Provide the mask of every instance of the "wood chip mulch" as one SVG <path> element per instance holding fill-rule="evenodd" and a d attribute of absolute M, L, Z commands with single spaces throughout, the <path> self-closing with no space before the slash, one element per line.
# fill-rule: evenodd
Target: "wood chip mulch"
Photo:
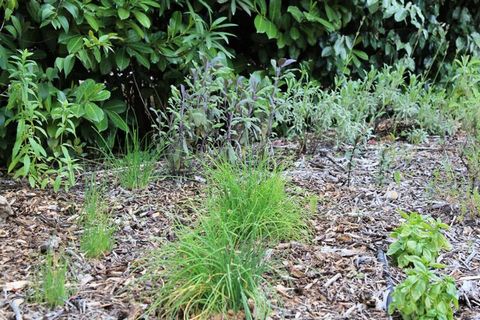
<path fill-rule="evenodd" d="M 404 278 L 404 272 L 391 265 L 385 266 L 382 256 L 391 241 L 389 234 L 401 222 L 398 210 L 414 211 L 440 218 L 452 228 L 446 233 L 454 249 L 442 255 L 440 261 L 448 266 L 441 272 L 455 277 L 460 293 L 460 309 L 455 315 L 456 319 L 480 320 L 480 216 L 461 213 L 459 200 L 451 197 L 452 181 L 434 179 L 434 169 L 442 171 L 449 162 L 459 182 L 467 174 L 457 151 L 462 145 L 462 137 L 445 141 L 432 137 L 423 145 L 412 145 L 400 142 L 388 143 L 392 156 L 384 174 L 383 184 L 379 183 L 381 154 L 387 144 L 373 141 L 355 158 L 350 185 L 346 184 L 348 161 L 343 152 L 325 148 L 300 157 L 286 173 L 296 187 L 318 196 L 318 213 L 309 218 L 313 230 L 311 239 L 304 242 L 283 243 L 272 249 L 273 270 L 267 273 L 265 287 L 272 303 L 271 319 L 390 319 L 384 310 L 389 280 L 395 285 Z M 82 231 L 78 224 L 84 194 L 81 187 L 57 194 L 32 189 L 0 177 L 0 192 L 11 204 L 14 214 L 0 225 L 0 319 L 15 319 L 15 312 L 24 319 L 139 319 L 149 304 L 144 295 L 146 289 L 137 283 L 143 269 L 136 262 L 164 241 L 174 241 L 176 224 L 190 224 L 196 219 L 194 207 L 202 196 L 202 179 L 184 180 L 164 179 L 151 184 L 145 191 L 129 191 L 112 185 L 107 196 L 116 229 L 116 243 L 113 251 L 103 258 L 95 260 L 86 259 L 79 250 L 79 238 Z M 73 294 L 63 307 L 50 309 L 31 300 L 36 282 L 35 278 L 46 249 L 51 245 L 65 253 L 69 263 L 69 284 Z M 395 182 L 391 175 L 396 171 L 402 175 L 400 183 Z"/>

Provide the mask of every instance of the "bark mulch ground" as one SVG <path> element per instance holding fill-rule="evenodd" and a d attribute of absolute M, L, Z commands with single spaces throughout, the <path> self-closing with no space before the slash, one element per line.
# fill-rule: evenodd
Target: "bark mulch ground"
<path fill-rule="evenodd" d="M 283 243 L 272 249 L 273 270 L 266 275 L 266 287 L 272 302 L 272 319 L 387 319 L 384 296 L 390 280 L 395 284 L 404 278 L 403 272 L 390 265 L 386 268 L 384 256 L 390 242 L 389 233 L 401 222 L 398 210 L 415 211 L 438 218 L 452 226 L 446 234 L 454 248 L 439 258 L 448 267 L 441 272 L 454 277 L 460 290 L 460 310 L 455 314 L 456 319 L 480 319 L 480 217 L 461 210 L 463 204 L 454 189 L 462 189 L 466 171 L 459 157 L 462 137 L 444 141 L 434 138 L 421 145 L 401 143 L 373 142 L 355 158 L 348 184 L 348 160 L 343 152 L 336 152 L 333 148 L 317 147 L 307 156 L 298 157 L 285 173 L 292 181 L 295 188 L 318 196 L 318 212 L 310 218 L 313 231 L 310 241 Z M 175 240 L 175 224 L 190 224 L 196 219 L 194 207 L 202 196 L 203 180 L 194 177 L 190 180 L 163 179 L 151 184 L 145 191 L 130 191 L 111 185 L 107 197 L 117 230 L 114 250 L 102 259 L 88 260 L 79 251 L 79 238 L 82 231 L 78 224 L 84 194 L 81 188 L 55 194 L 46 191 L 32 190 L 23 185 L 0 178 L 0 193 L 11 203 L 14 213 L 0 228 L 0 319 L 14 319 L 16 309 L 23 319 L 138 319 L 149 305 L 144 293 L 148 289 L 136 282 L 143 270 L 138 261 L 162 242 Z M 64 306 L 52 310 L 31 300 L 36 283 L 35 277 L 46 248 L 52 246 L 64 251 L 69 263 L 69 280 L 73 294 Z M 454 176 L 445 174 L 450 169 Z M 397 171 L 397 182 L 392 176 Z"/>

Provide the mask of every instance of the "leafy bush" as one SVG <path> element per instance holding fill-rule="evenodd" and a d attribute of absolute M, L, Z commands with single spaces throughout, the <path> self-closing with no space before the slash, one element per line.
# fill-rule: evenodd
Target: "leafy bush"
<path fill-rule="evenodd" d="M 480 39 L 478 16 L 474 14 L 479 0 L 466 3 L 458 1 L 427 3 L 423 1 L 343 1 L 333 0 L 320 3 L 302 0 L 180 1 L 137 1 L 109 0 L 100 2 L 52 1 L 45 3 L 35 0 L 26 2 L 0 1 L 0 10 L 4 17 L 0 35 L 0 89 L 7 92 L 0 99 L 0 129 L 2 162 L 17 162 L 12 166 L 20 170 L 19 176 L 27 175 L 20 162 L 29 163 L 13 151 L 19 119 L 25 116 L 15 106 L 19 91 L 32 90 L 23 96 L 23 102 L 41 112 L 46 119 L 38 118 L 46 134 L 36 133 L 37 141 L 54 163 L 52 167 L 66 166 L 60 158 L 82 154 L 84 143 L 96 143 L 97 131 L 111 142 L 115 142 L 117 129 L 125 130 L 126 124 L 120 115 L 125 111 L 125 102 L 140 116 L 141 129 L 148 128 L 150 106 L 161 112 L 171 84 L 180 82 L 201 52 L 211 59 L 219 53 L 226 57 L 236 73 L 264 69 L 270 58 L 287 57 L 312 60 L 309 65 L 313 75 L 323 83 L 330 83 L 334 74 L 348 74 L 351 68 L 360 75 L 372 65 L 379 70 L 385 60 L 407 66 L 411 72 L 425 71 L 426 76 L 436 79 L 448 79 L 444 76 L 454 70 L 448 62 L 463 53 L 478 55 Z M 268 121 L 265 133 L 261 122 L 247 111 L 225 112 L 224 117 L 234 113 L 249 121 L 233 124 L 236 120 L 227 121 L 232 128 L 249 127 L 241 132 L 267 135 L 269 126 L 275 129 L 275 119 Z M 28 70 L 35 69 L 33 74 L 18 74 L 15 60 L 9 59 L 20 50 L 31 50 Z M 266 119 L 279 116 L 278 98 L 267 94 L 267 103 L 258 100 L 261 109 L 273 105 Z M 179 106 L 182 94 L 180 89 L 166 117 L 176 119 L 186 117 Z M 37 154 L 31 174 L 31 183 L 46 184 L 40 177 L 45 169 L 36 169 Z M 418 118 L 438 116 L 428 108 L 423 112 L 421 103 Z M 33 84 L 9 86 L 9 82 L 21 79 Z M 68 168 L 59 180 L 71 179 L 72 168 Z M 204 124 L 201 115 L 195 115 L 199 132 Z M 238 89 L 235 81 L 227 86 L 232 95 Z M 415 91 L 425 85 L 412 75 L 412 81 L 417 80 Z M 258 87 L 258 77 L 252 77 L 250 84 Z M 239 101 L 229 100 L 230 110 Z M 31 156 L 42 152 L 25 150 Z M 437 73 L 435 64 L 445 67 Z M 239 148 L 231 137 L 234 150 Z M 9 109 L 4 106 L 8 100 Z M 273 52 L 277 57 L 268 56 Z"/>
<path fill-rule="evenodd" d="M 424 265 L 419 257 L 410 256 L 409 260 L 414 264 L 415 268 L 406 270 L 407 278 L 396 287 L 392 295 L 392 302 L 389 306 L 389 313 L 392 314 L 395 310 L 399 311 L 403 319 L 407 320 L 411 319 L 438 320 L 443 319 L 454 320 L 453 313 L 454 308 L 458 308 L 458 294 L 456 288 L 454 279 L 449 276 L 440 277 L 430 270 Z"/>
<path fill-rule="evenodd" d="M 194 151 L 204 152 L 216 147 L 232 161 L 243 158 L 246 150 L 263 152 L 273 136 L 299 138 L 305 145 L 307 133 L 312 132 L 327 138 L 333 130 L 337 141 L 355 144 L 365 143 L 382 120 L 391 120 L 391 131 L 420 133 L 453 134 L 457 128 L 457 116 L 449 112 L 449 99 L 445 90 L 435 85 L 424 91 L 429 82 L 408 72 L 403 66 L 388 67 L 378 70 L 373 69 L 361 80 L 338 78 L 335 87 L 328 89 L 322 88 L 319 83 L 310 77 L 308 68 L 302 63 L 298 69 L 287 69 L 294 61 L 285 59 L 271 61 L 274 72 L 273 77 L 265 76 L 258 72 L 253 73 L 247 78 L 237 75 L 220 56 L 210 61 L 205 59 L 202 65 L 194 64 L 191 74 L 179 88 L 172 87 L 172 95 L 166 113 L 158 113 L 156 126 L 161 137 L 165 137 L 169 145 L 170 163 L 175 170 L 181 170 Z"/>
<path fill-rule="evenodd" d="M 399 267 L 404 267 L 411 264 L 410 256 L 416 256 L 420 258 L 428 265 L 435 263 L 441 249 L 445 249 L 450 250 L 451 246 L 449 242 L 441 232 L 442 229 L 448 229 L 448 225 L 441 222 L 440 219 L 435 220 L 430 217 L 425 217 L 417 213 L 411 213 L 401 212 L 401 215 L 406 221 L 392 232 L 391 236 L 397 240 L 390 245 L 387 254 L 393 256 L 396 262 Z"/>
<path fill-rule="evenodd" d="M 150 87 L 166 88 L 175 79 L 179 79 L 199 50 L 214 55 L 219 51 L 230 57 L 230 53 L 222 46 L 229 35 L 224 29 L 231 26 L 224 17 L 204 20 L 196 11 L 202 7 L 205 13 L 210 9 L 206 3 L 196 3 L 144 0 L 139 2 L 111 1 L 103 2 L 53 1 L 46 3 L 34 0 L 25 3 L 14 0 L 0 2 L 0 11 L 5 14 L 0 31 L 0 90 L 8 92 L 0 98 L 0 161 L 9 163 L 10 171 L 15 171 L 17 177 L 28 176 L 32 185 L 47 186 L 52 178 L 52 172 L 46 169 L 51 168 L 61 171 L 55 183 L 56 189 L 63 180 L 66 186 L 72 185 L 72 174 L 77 168 L 68 163 L 83 153 L 85 143 L 94 144 L 101 134 L 108 142 L 115 143 L 117 129 L 126 130 L 127 124 L 120 115 L 125 111 L 127 101 L 140 115 L 146 108 L 143 88 L 148 87 L 149 94 L 160 106 L 159 95 L 153 95 Z M 35 151 L 26 143 L 33 139 L 35 144 Z M 22 57 L 9 59 L 16 56 L 20 48 Z M 35 54 L 27 54 L 25 50 L 31 50 Z M 162 91 L 161 97 L 169 93 Z M 155 86 L 147 84 L 158 82 Z M 15 133 L 22 130 L 21 135 Z"/>
<path fill-rule="evenodd" d="M 166 114 L 160 114 L 157 120 L 157 127 L 162 136 L 166 130 L 166 137 L 170 146 L 170 161 L 173 168 L 177 171 L 182 168 L 195 149 L 201 152 L 208 151 L 211 147 L 215 147 L 231 161 L 242 158 L 245 149 L 251 148 L 255 142 L 260 142 L 262 146 L 266 145 L 278 120 L 279 114 L 277 108 L 281 94 L 279 88 L 282 82 L 282 70 L 294 61 L 283 59 L 272 62 L 276 75 L 271 79 L 258 73 L 251 74 L 249 78 L 237 75 L 231 68 L 227 67 L 224 59 L 218 57 L 210 61 L 205 59 L 202 66 L 195 63 L 190 76 L 185 79 L 185 85 L 181 85 L 179 89 L 172 87 L 172 96 L 169 100 L 169 107 Z"/>
<path fill-rule="evenodd" d="M 274 1 L 259 0 L 255 2 L 255 30 L 260 33 L 247 42 L 247 47 L 252 49 L 238 53 L 246 55 L 245 59 L 268 63 L 272 52 L 276 52 L 279 57 L 288 56 L 295 59 L 301 57 L 306 60 L 311 59 L 314 70 L 325 80 L 335 74 L 353 71 L 359 73 L 373 65 L 378 68 L 386 61 L 408 65 L 411 71 L 431 73 L 432 78 L 440 68 L 442 76 L 450 71 L 448 61 L 452 61 L 458 53 L 480 55 L 480 34 L 478 26 L 478 17 L 475 13 L 479 2 L 475 0 L 467 3 L 459 1 L 441 2 L 391 0 L 387 1 L 371 0 L 367 1 L 351 0 L 346 1 L 334 0 L 320 2 L 300 0 Z M 247 20 L 239 26 L 247 29 L 249 21 Z"/>
<path fill-rule="evenodd" d="M 176 242 L 166 244 L 160 249 L 152 254 L 147 272 L 147 278 L 157 283 L 161 278 L 165 282 L 156 295 L 150 312 L 159 312 L 161 316 L 169 319 L 180 318 L 186 319 L 216 316 L 237 315 L 241 318 L 252 319 L 262 319 L 267 316 L 268 308 L 265 295 L 260 286 L 263 281 L 262 275 L 267 267 L 266 247 L 281 240 L 295 239 L 307 235 L 307 229 L 299 210 L 286 195 L 284 183 L 278 174 L 269 172 L 264 164 L 257 167 L 242 166 L 238 167 L 222 161 L 214 171 L 210 170 L 209 179 L 213 186 L 206 204 L 206 212 L 194 230 L 182 227 Z"/>

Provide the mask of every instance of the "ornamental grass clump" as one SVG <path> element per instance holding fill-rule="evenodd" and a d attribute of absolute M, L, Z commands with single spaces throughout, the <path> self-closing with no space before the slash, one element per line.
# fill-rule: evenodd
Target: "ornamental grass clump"
<path fill-rule="evenodd" d="M 153 283 L 162 283 L 156 292 L 150 311 L 166 319 L 205 319 L 216 316 L 226 316 L 250 319 L 264 319 L 269 311 L 266 295 L 262 288 L 264 281 L 263 275 L 268 268 L 267 248 L 283 240 L 300 239 L 308 234 L 308 228 L 302 217 L 299 207 L 286 193 L 284 180 L 278 172 L 268 170 L 267 165 L 233 165 L 221 162 L 213 169 L 208 169 L 209 195 L 204 208 L 205 212 L 194 229 L 183 227 L 179 232 L 177 241 L 163 246 L 152 254 L 149 260 L 146 278 Z"/>
<path fill-rule="evenodd" d="M 300 240 L 308 234 L 308 229 L 303 219 L 301 210 L 295 200 L 287 195 L 286 188 L 286 181 L 277 170 L 270 171 L 266 162 L 262 162 L 258 164 L 233 164 L 226 162 L 216 163 L 215 169 L 208 171 L 208 181 L 210 185 L 210 195 L 207 206 L 212 223 L 225 224 L 238 239 L 244 242 L 246 239 L 265 240 L 270 243 L 285 240 Z"/>

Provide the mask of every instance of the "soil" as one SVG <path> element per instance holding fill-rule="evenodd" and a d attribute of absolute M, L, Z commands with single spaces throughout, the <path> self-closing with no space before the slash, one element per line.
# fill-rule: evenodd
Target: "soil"
<path fill-rule="evenodd" d="M 349 159 L 344 151 L 312 142 L 308 154 L 297 155 L 285 172 L 291 181 L 289 191 L 297 195 L 317 196 L 318 201 L 317 212 L 308 218 L 312 226 L 312 237 L 308 241 L 284 243 L 270 250 L 273 268 L 266 276 L 265 288 L 269 294 L 272 305 L 270 319 L 389 319 L 385 309 L 389 283 L 396 284 L 404 278 L 404 272 L 395 267 L 384 254 L 392 240 L 388 235 L 401 222 L 399 210 L 420 212 L 440 219 L 451 226 L 446 234 L 454 249 L 439 256 L 440 262 L 448 266 L 440 272 L 453 276 L 460 291 L 460 308 L 455 315 L 456 319 L 480 319 L 480 220 L 477 212 L 462 209 L 461 192 L 455 192 L 465 187 L 466 170 L 459 156 L 462 143 L 462 136 L 445 141 L 431 136 L 423 145 L 413 145 L 402 142 L 371 141 L 354 159 L 349 182 L 348 177 Z M 148 285 L 137 281 L 143 274 L 142 257 L 167 241 L 174 241 L 176 227 L 179 223 L 189 225 L 196 220 L 195 207 L 203 197 L 204 180 L 199 172 L 186 178 L 164 178 L 150 184 L 146 190 L 130 191 L 112 184 L 105 200 L 109 203 L 116 228 L 114 249 L 104 257 L 94 260 L 86 259 L 79 249 L 79 238 L 82 231 L 78 223 L 84 194 L 81 186 L 66 192 L 53 193 L 49 191 L 33 190 L 25 185 L 0 177 L 0 193 L 9 201 L 14 212 L 0 227 L 0 319 L 15 319 L 15 312 L 24 319 L 140 319 L 148 306 Z M 68 256 L 70 297 L 64 306 L 52 309 L 32 299 L 37 281 L 35 276 L 48 246 L 52 246 Z M 296 154 L 297 145 L 278 140 L 275 148 Z M 447 167 L 455 174 L 448 179 Z"/>

